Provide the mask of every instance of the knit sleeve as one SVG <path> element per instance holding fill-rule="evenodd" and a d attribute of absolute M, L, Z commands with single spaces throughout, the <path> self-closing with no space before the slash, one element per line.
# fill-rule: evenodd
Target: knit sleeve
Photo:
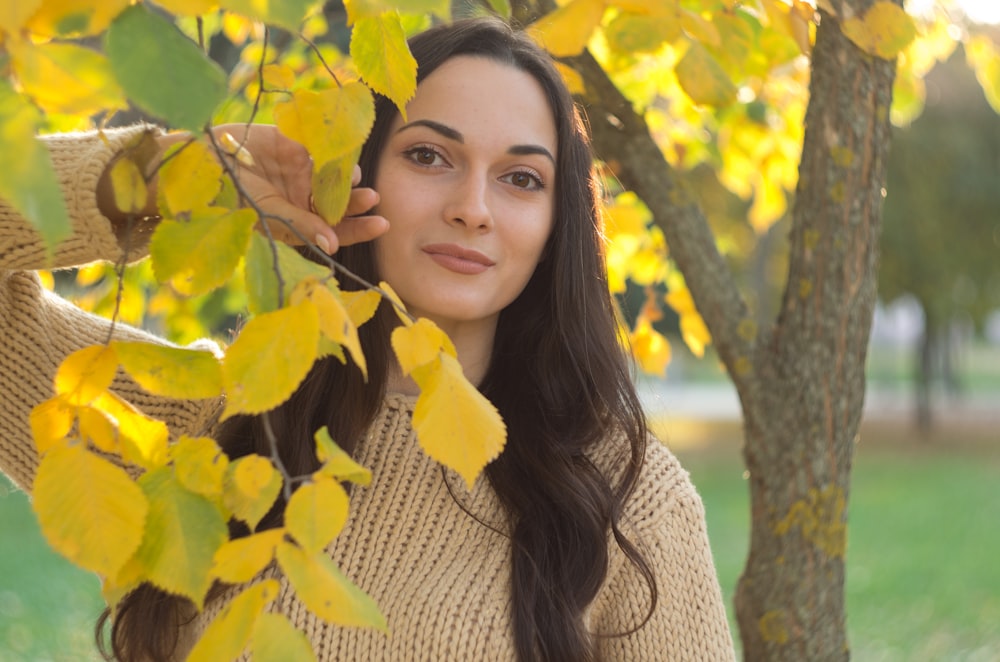
<path fill-rule="evenodd" d="M 22 489 L 30 490 L 38 464 L 28 419 L 33 406 L 53 396 L 53 379 L 57 368 L 65 356 L 82 347 L 107 342 L 110 321 L 83 311 L 44 288 L 34 270 L 46 266 L 45 249 L 35 231 L 5 203 L 0 200 L 0 470 Z M 74 233 L 56 252 L 55 266 L 82 264 L 100 259 L 117 260 L 122 252 L 109 221 L 98 212 L 95 191 L 100 173 L 116 152 L 146 129 L 137 127 L 108 133 L 108 142 L 92 133 L 67 134 L 47 140 L 66 197 Z M 112 389 L 148 415 L 165 420 L 175 436 L 182 431 L 198 432 L 205 426 L 213 409 L 211 402 L 170 400 L 146 393 L 123 374 L 118 375 Z M 116 327 L 115 338 L 164 342 L 154 336 L 122 325 Z"/>
<path fill-rule="evenodd" d="M 657 441 L 650 446 L 642 478 L 627 508 L 630 520 L 624 523 L 626 535 L 635 543 L 654 575 L 658 594 L 655 607 L 650 615 L 651 597 L 647 582 L 632 563 L 620 553 L 614 555 L 607 580 L 592 608 L 591 629 L 598 637 L 603 659 L 693 662 L 734 661 L 735 654 L 719 584 L 708 541 L 703 505 L 688 477 L 675 458 Z M 649 620 L 630 635 L 616 636 L 634 629 L 649 615 Z"/>
<path fill-rule="evenodd" d="M 136 126 L 99 132 L 81 132 L 57 134 L 40 138 L 51 154 L 55 172 L 66 202 L 67 210 L 73 229 L 72 235 L 57 247 L 53 261 L 47 261 L 46 249 L 41 237 L 10 205 L 0 198 L 0 270 L 24 270 L 78 266 L 99 260 L 115 261 L 121 257 L 121 249 L 113 224 L 98 210 L 97 187 L 101 174 L 114 157 L 148 131 L 159 132 L 155 128 L 143 125 Z M 138 247 L 129 256 L 130 261 L 142 257 L 142 242 L 131 242 Z"/>

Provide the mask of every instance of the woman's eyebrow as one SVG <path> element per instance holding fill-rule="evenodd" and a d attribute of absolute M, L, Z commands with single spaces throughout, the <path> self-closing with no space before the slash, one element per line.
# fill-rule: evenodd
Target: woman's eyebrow
<path fill-rule="evenodd" d="M 421 126 L 429 128 L 447 138 L 456 142 L 464 144 L 464 138 L 462 134 L 456 130 L 444 124 L 432 120 L 423 119 L 419 120 L 415 120 L 404 125 L 397 130 L 397 134 L 414 127 Z"/>
<path fill-rule="evenodd" d="M 419 119 L 408 123 L 399 128 L 396 132 L 398 134 L 408 129 L 420 126 L 427 127 L 446 138 L 464 145 L 464 136 L 457 130 L 442 123 L 427 119 Z M 551 152 L 546 148 L 540 145 L 528 144 L 514 145 L 507 150 L 511 155 L 531 155 L 535 154 L 545 156 L 554 164 L 555 159 Z"/>

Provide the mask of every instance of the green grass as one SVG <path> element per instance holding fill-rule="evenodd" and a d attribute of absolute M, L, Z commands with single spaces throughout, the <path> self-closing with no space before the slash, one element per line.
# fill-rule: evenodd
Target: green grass
<path fill-rule="evenodd" d="M 993 662 L 1000 660 L 1000 447 L 954 450 L 917 447 L 891 449 L 862 445 L 855 463 L 850 510 L 847 594 L 849 635 L 854 660 L 869 662 Z M 95 577 L 75 569 L 48 549 L 37 530 L 25 494 L 0 491 L 0 662 L 92 659 L 95 655 L 90 632 L 102 605 Z M 732 616 L 732 593 L 743 564 L 748 542 L 747 486 L 736 446 L 716 446 L 708 449 L 687 450 L 679 454 L 705 501 L 712 544 L 729 611 Z"/>
<path fill-rule="evenodd" d="M 997 662 L 1000 655 L 1000 448 L 966 450 L 956 456 L 944 450 L 887 450 L 862 446 L 855 463 L 851 495 L 846 588 L 849 640 L 853 659 L 865 662 Z M 710 451 L 696 450 L 678 453 L 705 501 L 710 536 L 735 638 L 738 634 L 733 616 L 732 598 L 748 546 L 748 489 L 736 448 Z"/>

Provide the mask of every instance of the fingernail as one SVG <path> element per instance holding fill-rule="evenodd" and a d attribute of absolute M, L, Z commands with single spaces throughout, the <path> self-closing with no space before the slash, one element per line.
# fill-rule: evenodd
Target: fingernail
<path fill-rule="evenodd" d="M 314 239 L 314 241 L 319 248 L 324 252 L 329 255 L 331 254 L 331 249 L 330 244 L 328 240 L 325 236 L 321 234 L 317 234 Z"/>

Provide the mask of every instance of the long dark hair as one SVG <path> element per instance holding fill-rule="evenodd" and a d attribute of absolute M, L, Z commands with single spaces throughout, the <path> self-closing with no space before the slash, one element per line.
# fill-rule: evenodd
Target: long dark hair
<path fill-rule="evenodd" d="M 656 605 L 657 588 L 650 567 L 618 527 L 624 503 L 633 490 L 643 462 L 647 440 L 645 421 L 618 337 L 616 319 L 604 264 L 596 185 L 588 136 L 572 99 L 550 59 L 528 37 L 496 19 L 470 19 L 424 31 L 409 41 L 421 81 L 450 58 L 464 54 L 488 58 L 526 71 L 541 84 L 554 115 L 558 136 L 553 229 L 542 260 L 523 292 L 499 316 L 491 363 L 479 389 L 495 404 L 506 422 L 509 437 L 504 453 L 485 470 L 511 522 L 511 608 L 516 647 L 520 661 L 598 660 L 596 638 L 627 633 L 591 633 L 582 618 L 606 577 L 609 558 L 608 533 L 645 578 L 652 596 L 649 614 Z M 374 419 L 384 397 L 391 358 L 388 337 L 395 316 L 384 304 L 374 319 L 359 330 L 370 373 L 365 385 L 357 369 L 329 359 L 318 362 L 293 397 L 269 414 L 272 427 L 282 431 L 281 459 L 291 475 L 304 475 L 316 469 L 313 432 L 324 424 L 349 452 Z M 145 585 L 120 602 L 112 630 L 113 653 L 120 658 L 164 659 L 174 650 L 184 602 Z M 237 417 L 224 423 L 216 436 L 230 457 L 271 452 L 260 417 Z M 363 184 L 371 185 L 396 107 L 387 98 L 376 97 L 376 122 L 360 157 Z M 372 245 L 367 243 L 343 248 L 336 256 L 344 265 L 370 282 L 379 280 Z M 622 463 L 610 477 L 597 468 L 589 456 L 600 443 L 621 444 Z M 276 504 L 257 529 L 280 526 L 284 503 Z"/>

